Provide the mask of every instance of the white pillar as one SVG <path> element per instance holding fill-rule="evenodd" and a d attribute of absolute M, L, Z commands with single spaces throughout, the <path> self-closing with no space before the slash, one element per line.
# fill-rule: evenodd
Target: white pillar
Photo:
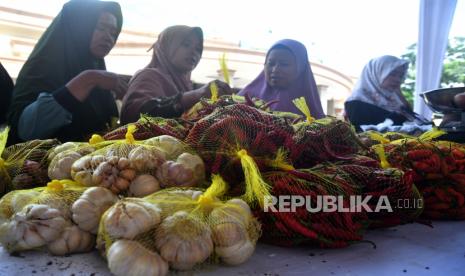
<path fill-rule="evenodd" d="M 426 91 L 439 88 L 441 75 L 445 53 L 448 41 L 450 27 L 452 22 L 457 0 L 420 0 L 420 11 L 419 34 L 417 48 L 416 75 L 416 79 L 414 103 L 414 111 L 431 120 L 432 112 L 425 104 L 422 98 L 420 98 L 419 94 Z"/>

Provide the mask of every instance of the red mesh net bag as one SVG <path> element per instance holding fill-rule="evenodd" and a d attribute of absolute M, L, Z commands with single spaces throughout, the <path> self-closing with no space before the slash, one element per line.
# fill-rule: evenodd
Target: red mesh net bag
<path fill-rule="evenodd" d="M 106 140 L 119 140 L 124 139 L 129 125 L 135 125 L 137 130 L 133 133 L 135 140 L 145 140 L 154 137 L 162 135 L 168 135 L 174 137 L 178 139 L 184 139 L 187 134 L 188 130 L 186 126 L 190 125 L 188 123 L 181 120 L 171 119 L 156 117 L 142 116 L 137 122 L 125 125 L 118 128 L 104 135 L 103 138 Z"/>
<path fill-rule="evenodd" d="M 241 104 L 235 104 L 224 107 L 217 108 L 213 113 L 197 122 L 190 131 L 185 141 L 201 156 L 205 163 L 207 172 L 215 174 L 219 173 L 230 183 L 240 183 L 243 179 L 242 159 L 245 155 L 253 158 L 260 171 L 264 171 L 268 167 L 280 166 L 276 159 L 277 154 L 284 159 L 285 154 L 283 149 L 292 147 L 292 138 L 293 130 L 291 126 L 283 119 L 252 107 Z"/>
<path fill-rule="evenodd" d="M 364 147 L 356 134 L 354 129 L 350 124 L 332 117 L 327 117 L 322 119 L 316 120 L 310 115 L 310 111 L 303 97 L 293 101 L 297 108 L 303 112 L 306 116 L 306 121 L 298 123 L 294 125 L 295 133 L 293 138 L 294 144 L 290 152 L 290 158 L 296 168 L 307 168 L 326 161 L 351 160 L 349 156 L 357 153 Z"/>
<path fill-rule="evenodd" d="M 348 246 L 363 239 L 363 234 L 367 224 L 365 212 L 340 212 L 336 211 L 324 212 L 322 208 L 324 204 L 320 196 L 344 196 L 342 206 L 348 208 L 349 204 L 348 196 L 358 189 L 343 178 L 333 174 L 329 175 L 313 170 L 294 170 L 285 172 L 281 171 L 268 172 L 263 174 L 264 180 L 272 186 L 271 193 L 278 202 L 281 197 L 298 196 L 305 197 L 305 205 L 301 206 L 296 205 L 294 210 L 281 209 L 277 206 L 273 208 L 256 208 L 253 212 L 262 224 L 262 240 L 266 242 L 286 246 L 290 246 L 298 244 L 308 244 L 324 248 L 338 248 Z M 314 209 L 309 210 L 309 206 Z"/>
<path fill-rule="evenodd" d="M 332 167 L 327 166 L 324 170 L 335 172 L 342 171 L 351 178 L 353 182 L 361 187 L 361 191 L 360 195 L 364 198 L 371 195 L 371 199 L 367 203 L 371 210 L 375 210 L 382 196 L 388 200 L 391 210 L 383 209 L 378 212 L 368 212 L 368 217 L 370 221 L 370 227 L 374 228 L 383 227 L 388 227 L 406 223 L 414 222 L 422 212 L 424 203 L 421 195 L 413 182 L 412 171 L 404 172 L 400 170 L 391 168 L 386 169 L 356 165 L 352 164 L 339 164 Z"/>
<path fill-rule="evenodd" d="M 375 146 L 373 148 L 381 162 L 386 167 L 391 166 L 406 171 L 412 169 L 413 179 L 422 194 L 424 198 L 424 209 L 423 217 L 431 219 L 453 219 L 460 220 L 465 219 L 465 205 L 463 199 L 465 195 L 465 146 L 460 144 L 442 141 L 431 141 L 420 138 L 416 139 L 404 139 L 389 143 Z"/>
<path fill-rule="evenodd" d="M 298 168 L 310 167 L 322 162 L 329 161 L 346 160 L 351 158 L 347 156 L 358 153 L 362 148 L 361 143 L 351 126 L 347 123 L 334 118 L 327 117 L 323 119 L 317 120 L 310 123 L 300 123 L 294 126 L 296 127 L 294 138 L 295 146 L 291 152 L 290 158 L 294 161 L 294 165 Z"/>

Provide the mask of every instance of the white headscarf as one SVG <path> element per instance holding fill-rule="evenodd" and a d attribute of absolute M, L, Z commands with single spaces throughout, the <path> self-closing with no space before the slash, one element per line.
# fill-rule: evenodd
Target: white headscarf
<path fill-rule="evenodd" d="M 400 92 L 400 87 L 393 91 L 382 88 L 381 85 L 386 78 L 391 72 L 400 67 L 404 68 L 404 74 L 403 79 L 406 76 L 409 62 L 393 56 L 386 55 L 371 60 L 365 66 L 359 79 L 350 97 L 346 100 L 347 102 L 356 100 L 375 105 L 388 111 L 398 113 L 410 119 L 412 115 L 406 111 L 411 109 L 408 103 Z"/>

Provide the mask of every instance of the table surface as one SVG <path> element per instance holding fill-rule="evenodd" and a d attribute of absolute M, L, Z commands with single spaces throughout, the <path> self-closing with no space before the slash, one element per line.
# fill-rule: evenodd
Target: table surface
<path fill-rule="evenodd" d="M 411 224 L 385 229 L 371 230 L 365 235 L 365 239 L 376 243 L 376 249 L 370 243 L 359 243 L 343 249 L 318 249 L 305 246 L 290 248 L 284 248 L 259 243 L 256 252 L 248 262 L 237 267 L 211 266 L 194 272 L 172 273 L 176 275 L 265 275 L 269 276 L 282 275 L 374 275 L 378 276 L 385 275 L 465 275 L 465 222 L 439 222 L 434 222 L 434 229 L 420 224 Z M 45 252 L 36 251 L 30 252 L 23 252 L 17 256 L 11 256 L 0 246 L 0 275 L 88 275 L 111 275 L 105 262 L 97 252 L 61 257 L 50 256 Z"/>

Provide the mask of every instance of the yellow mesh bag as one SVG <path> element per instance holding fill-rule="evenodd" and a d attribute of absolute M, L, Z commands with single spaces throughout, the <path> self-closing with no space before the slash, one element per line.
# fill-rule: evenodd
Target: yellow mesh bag
<path fill-rule="evenodd" d="M 134 138 L 134 133 L 138 131 L 135 125 L 130 125 L 124 140 L 113 140 L 111 144 L 83 157 L 76 160 L 71 167 L 71 177 L 76 181 L 86 186 L 100 186 L 110 189 L 116 194 L 123 194 L 138 197 L 144 196 L 157 191 L 161 188 L 176 186 L 194 186 L 200 184 L 205 180 L 204 165 L 202 159 L 198 156 L 183 142 L 173 137 L 165 135 L 139 141 Z"/>
<path fill-rule="evenodd" d="M 28 250 L 41 247 L 51 244 L 50 250 L 55 254 L 64 254 L 67 249 L 59 244 L 52 244 L 55 240 L 63 238 L 65 243 L 68 237 L 60 237 L 64 231 L 72 231 L 76 234 L 81 234 L 86 237 L 87 242 L 85 248 L 77 248 L 78 251 L 87 251 L 93 242 L 91 235 L 68 227 L 73 227 L 71 220 L 71 206 L 82 194 L 87 188 L 69 180 L 55 180 L 48 183 L 46 187 L 42 187 L 29 190 L 20 190 L 11 192 L 4 197 L 0 202 L 0 241 L 9 252 Z"/>
<path fill-rule="evenodd" d="M 146 251 L 146 258 L 152 259 L 156 264 L 145 263 L 145 266 L 156 265 L 161 268 L 168 266 L 177 270 L 187 270 L 198 267 L 204 264 L 221 261 L 228 264 L 237 265 L 247 260 L 254 251 L 255 244 L 260 234 L 260 226 L 253 217 L 247 204 L 242 200 L 234 199 L 224 202 L 219 199 L 225 192 L 227 187 L 225 182 L 218 176 L 214 176 L 211 187 L 204 191 L 199 189 L 166 189 L 141 199 L 124 199 L 105 212 L 100 223 L 97 246 L 108 259 L 110 270 L 117 275 L 123 275 L 122 271 L 130 271 L 128 267 L 124 268 L 114 260 L 123 260 L 122 255 L 132 260 L 124 263 L 136 270 L 135 264 L 141 264 L 135 259 L 121 252 L 129 250 L 127 246 L 123 247 L 122 243 L 134 246 L 134 243 L 127 243 L 128 239 L 135 242 L 140 250 Z M 118 247 L 118 252 L 113 249 Z"/>
<path fill-rule="evenodd" d="M 11 190 L 31 188 L 45 185 L 49 180 L 47 174 L 47 156 L 50 149 L 59 144 L 57 140 L 53 139 L 43 140 L 34 140 L 18 144 L 5 148 L 9 129 L 7 128 L 0 134 L 0 196 Z"/>

